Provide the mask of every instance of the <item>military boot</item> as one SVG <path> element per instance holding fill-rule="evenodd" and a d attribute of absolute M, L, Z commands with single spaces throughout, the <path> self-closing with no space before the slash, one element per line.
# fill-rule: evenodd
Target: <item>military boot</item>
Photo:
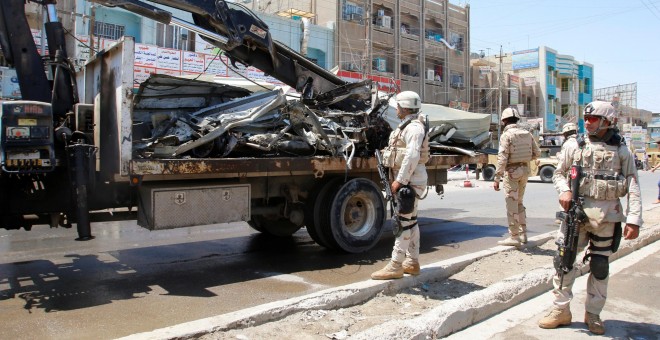
<path fill-rule="evenodd" d="M 590 332 L 597 335 L 602 335 L 606 332 L 605 331 L 604 325 L 598 314 L 588 313 L 590 312 L 585 312 L 585 321 L 584 321 L 587 325 Z"/>
<path fill-rule="evenodd" d="M 559 326 L 566 326 L 571 324 L 572 319 L 572 315 L 569 308 L 561 309 L 554 308 L 543 318 L 538 321 L 539 328 L 549 329 L 553 329 Z"/>
<path fill-rule="evenodd" d="M 420 271 L 420 267 L 418 259 L 406 258 L 402 264 L 403 269 L 405 274 L 415 275 L 419 275 Z"/>
<path fill-rule="evenodd" d="M 395 279 L 402 278 L 404 274 L 404 270 L 401 262 L 390 261 L 384 268 L 371 274 L 371 278 L 375 280 L 382 280 Z"/>
<path fill-rule="evenodd" d="M 522 244 L 518 235 L 512 235 L 507 238 L 503 240 L 496 242 L 500 245 L 507 246 L 519 246 Z"/>
<path fill-rule="evenodd" d="M 520 233 L 519 235 L 520 241 L 522 244 L 526 244 L 527 242 L 527 229 L 526 225 L 521 225 L 520 228 Z"/>

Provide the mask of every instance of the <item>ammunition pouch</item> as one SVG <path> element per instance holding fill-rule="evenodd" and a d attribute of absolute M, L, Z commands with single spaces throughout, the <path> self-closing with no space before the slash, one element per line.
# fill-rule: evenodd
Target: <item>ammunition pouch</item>
<path fill-rule="evenodd" d="M 404 157 L 406 152 L 406 148 L 401 148 L 389 146 L 382 150 L 382 155 L 383 165 L 388 168 L 398 168 L 403 162 Z"/>
<path fill-rule="evenodd" d="M 586 176 L 580 186 L 580 194 L 598 200 L 613 200 L 620 197 L 624 197 L 627 193 L 628 189 L 627 183 L 627 179 L 621 175 L 616 176 L 610 175 L 595 175 L 593 176 Z"/>
<path fill-rule="evenodd" d="M 406 154 L 406 148 L 402 147 L 388 146 L 382 150 L 383 165 L 388 168 L 399 168 L 403 162 L 404 158 Z M 425 164 L 429 161 L 430 157 L 430 152 L 427 150 L 421 150 L 420 155 L 419 164 Z"/>
<path fill-rule="evenodd" d="M 416 194 L 415 190 L 409 185 L 404 185 L 397 191 L 396 195 L 398 214 L 409 214 L 413 212 L 415 204 Z"/>

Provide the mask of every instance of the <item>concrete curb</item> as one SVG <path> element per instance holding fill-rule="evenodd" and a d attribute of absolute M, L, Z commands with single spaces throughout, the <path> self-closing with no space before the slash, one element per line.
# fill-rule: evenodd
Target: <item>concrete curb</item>
<path fill-rule="evenodd" d="M 419 285 L 420 283 L 442 281 L 459 272 L 469 265 L 478 260 L 516 247 L 510 246 L 497 246 L 492 248 L 423 266 L 419 276 L 410 276 L 406 275 L 403 279 L 382 281 L 370 280 L 334 288 L 303 296 L 265 304 L 225 314 L 193 321 L 159 329 L 153 331 L 134 334 L 120 339 L 170 339 L 193 338 L 210 333 L 250 327 L 279 320 L 295 313 L 313 309 L 329 310 L 353 306 L 366 302 L 381 293 L 392 294 L 407 288 Z M 555 232 L 550 232 L 529 238 L 526 247 L 538 246 L 554 238 Z"/>
<path fill-rule="evenodd" d="M 355 339 L 394 338 L 409 339 L 418 339 L 444 337 L 488 318 L 524 301 L 551 290 L 552 286 L 552 281 L 555 271 L 553 267 L 544 267 L 527 273 L 509 278 L 483 289 L 449 301 L 414 319 L 398 321 L 397 320 L 376 326 L 351 336 Z M 623 241 L 619 250 L 611 256 L 611 260 L 616 260 L 660 239 L 660 225 L 656 224 L 640 230 L 640 235 L 637 239 L 629 241 Z M 580 276 L 589 271 L 588 265 L 580 267 Z"/>

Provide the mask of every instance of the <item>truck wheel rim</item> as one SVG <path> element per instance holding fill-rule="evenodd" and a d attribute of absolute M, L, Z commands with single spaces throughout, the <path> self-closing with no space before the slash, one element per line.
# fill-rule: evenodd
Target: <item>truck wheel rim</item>
<path fill-rule="evenodd" d="M 342 208 L 342 221 L 347 232 L 352 235 L 358 237 L 366 235 L 374 224 L 376 219 L 375 210 L 375 206 L 368 196 L 363 193 L 358 193 L 346 201 L 346 202 Z"/>

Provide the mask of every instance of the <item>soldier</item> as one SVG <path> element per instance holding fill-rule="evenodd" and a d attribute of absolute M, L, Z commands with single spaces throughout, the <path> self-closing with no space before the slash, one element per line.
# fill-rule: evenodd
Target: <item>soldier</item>
<path fill-rule="evenodd" d="M 418 94 L 412 91 L 403 91 L 396 96 L 397 108 L 397 117 L 402 120 L 397 129 L 390 134 L 388 146 L 383 152 L 384 163 L 390 168 L 390 174 L 397 174 L 391 185 L 391 191 L 397 198 L 400 219 L 403 230 L 396 238 L 392 253 L 391 261 L 382 269 L 371 274 L 372 279 L 378 280 L 403 278 L 404 273 L 412 275 L 418 275 L 420 271 L 419 258 L 419 243 L 420 239 L 419 228 L 417 224 L 417 208 L 418 200 L 426 196 L 427 176 L 425 164 L 429 159 L 430 153 L 426 122 L 423 116 L 418 114 L 421 107 L 421 100 Z M 423 196 L 418 195 L 423 192 Z"/>
<path fill-rule="evenodd" d="M 504 127 L 500 140 L 496 170 L 493 187 L 495 191 L 499 191 L 499 181 L 502 177 L 506 196 L 505 198 L 507 213 L 509 237 L 497 243 L 501 245 L 519 246 L 523 243 L 527 243 L 526 222 L 526 212 L 523 203 L 523 199 L 530 171 L 529 162 L 536 159 L 540 156 L 540 149 L 533 136 L 527 129 L 519 128 L 516 123 L 520 120 L 520 115 L 516 108 L 507 108 L 502 112 L 501 122 Z"/>
<path fill-rule="evenodd" d="M 556 188 L 559 193 L 559 203 L 565 211 L 569 209 L 572 196 L 567 178 L 567 174 L 572 164 L 582 165 L 584 175 L 580 183 L 579 194 L 584 197 L 583 205 L 588 221 L 579 226 L 578 252 L 589 244 L 585 258 L 590 260 L 590 273 L 587 284 L 587 291 L 585 321 L 590 332 L 594 334 L 604 334 L 605 329 L 599 315 L 604 306 L 607 294 L 609 263 L 608 257 L 618 248 L 622 232 L 621 227 L 622 220 L 626 223 L 623 233 L 626 239 L 636 239 L 642 222 L 640 190 L 637 171 L 632 153 L 625 145 L 615 126 L 618 113 L 610 103 L 602 101 L 596 101 L 587 105 L 584 110 L 585 127 L 588 135 L 584 145 L 579 147 L 572 153 L 566 152 L 564 157 L 559 163 L 553 179 Z M 564 275 L 562 287 L 558 273 L 553 279 L 554 308 L 538 323 L 541 328 L 555 328 L 562 325 L 571 325 L 572 317 L 569 306 L 572 299 L 572 290 L 576 269 Z M 618 197 L 623 197 L 628 194 L 627 219 Z"/>
<path fill-rule="evenodd" d="M 564 138 L 561 149 L 558 155 L 558 163 L 561 163 L 566 156 L 567 155 L 572 155 L 574 151 L 578 148 L 577 135 L 577 125 L 573 123 L 568 123 L 563 126 L 562 130 L 562 134 Z"/>

